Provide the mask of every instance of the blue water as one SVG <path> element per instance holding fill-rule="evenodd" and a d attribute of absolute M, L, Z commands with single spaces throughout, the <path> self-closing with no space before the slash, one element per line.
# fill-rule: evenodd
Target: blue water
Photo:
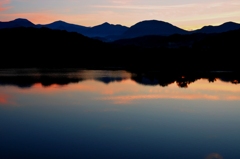
<path fill-rule="evenodd" d="M 18 158 L 31 159 L 45 158 L 72 159 L 78 158 L 95 159 L 107 158 L 116 159 L 128 159 L 132 158 L 145 159 L 235 159 L 240 156 L 240 89 L 239 85 L 235 85 L 218 81 L 211 83 L 205 80 L 198 80 L 187 88 L 180 88 L 174 83 L 166 87 L 156 86 L 148 86 L 139 84 L 129 78 L 131 74 L 125 71 L 120 72 L 112 71 L 85 71 L 74 74 L 74 76 L 82 77 L 82 81 L 60 85 L 56 84 L 45 86 L 39 83 L 35 83 L 29 87 L 22 87 L 9 83 L 0 85 L 0 159 L 7 159 Z M 110 79 L 115 79 L 105 83 L 98 79 Z M 60 76 L 70 76 L 65 74 Z"/>

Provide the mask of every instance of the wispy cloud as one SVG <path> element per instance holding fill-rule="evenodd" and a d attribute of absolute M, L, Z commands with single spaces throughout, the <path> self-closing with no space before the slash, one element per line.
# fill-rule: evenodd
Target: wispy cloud
<path fill-rule="evenodd" d="M 88 1 L 84 2 L 77 0 L 54 0 L 43 2 L 39 0 L 32 1 L 30 0 L 0 0 L 0 19 L 3 20 L 8 21 L 19 17 L 26 18 L 37 24 L 44 24 L 59 20 L 63 20 L 71 23 L 88 26 L 94 26 L 106 22 L 131 26 L 140 21 L 151 19 L 156 19 L 169 22 L 184 29 L 195 29 L 207 25 L 217 25 L 227 21 L 231 21 L 240 22 L 239 14 L 240 16 L 240 0 L 227 0 L 216 1 L 210 0 L 206 2 L 195 1 L 194 3 L 185 4 L 178 2 L 178 4 L 172 1 L 166 2 L 148 0 L 150 1 L 130 0 L 108 0 Z M 11 7 L 15 8 L 12 10 L 7 10 Z"/>
<path fill-rule="evenodd" d="M 184 15 L 189 15 L 189 13 L 196 14 L 202 13 L 203 14 L 216 13 L 220 13 L 228 11 L 229 13 L 239 11 L 240 3 L 240 1 L 238 1 L 232 0 L 234 1 L 225 2 L 221 2 L 197 3 L 188 4 L 174 5 L 132 5 L 134 4 L 128 5 L 117 4 L 115 5 L 96 5 L 92 7 L 97 8 L 110 9 L 114 9 L 137 10 L 154 10 L 163 13 L 170 13 L 173 15 L 179 15 L 179 12 L 181 15 L 186 14 Z"/>
<path fill-rule="evenodd" d="M 44 11 L 46 12 L 28 12 L 10 13 L 5 13 L 7 14 L 2 13 L 0 16 L 0 20 L 1 19 L 6 21 L 18 18 L 25 18 L 36 24 L 45 24 L 52 23 L 53 21 L 62 20 L 71 23 L 75 24 L 79 23 L 79 19 L 81 19 L 81 21 L 88 20 L 89 16 L 76 14 L 71 15 L 59 14 L 48 11 Z M 90 17 L 92 17 L 91 15 Z"/>
<path fill-rule="evenodd" d="M 164 9 L 165 11 L 165 9 L 180 8 L 184 7 L 184 8 L 192 6 L 195 6 L 192 4 L 184 5 L 180 5 L 164 6 L 148 5 L 122 5 L 122 3 L 119 3 L 119 5 L 96 5 L 92 7 L 97 8 L 105 8 L 120 9 L 129 9 L 133 10 L 131 9 L 142 10 L 150 10 L 155 9 L 153 10 L 157 10 L 161 9 L 160 10 Z"/>
<path fill-rule="evenodd" d="M 133 1 L 129 0 L 121 1 L 115 0 L 117 1 L 111 1 L 114 3 L 111 5 L 93 5 L 93 7 L 100 8 L 105 8 L 124 9 L 144 9 L 142 10 L 149 9 L 155 9 L 159 10 L 164 9 L 162 10 L 169 9 L 181 9 L 194 8 L 198 8 L 198 10 L 205 9 L 213 9 L 220 8 L 222 9 L 231 7 L 238 8 L 239 4 L 240 6 L 240 1 L 232 0 L 230 0 L 226 2 L 216 2 L 200 3 L 202 2 L 197 3 L 181 4 L 163 5 L 145 5 L 147 4 L 142 5 L 130 3 L 131 2 Z M 124 4 L 128 4 L 129 5 L 124 5 Z"/>
<path fill-rule="evenodd" d="M 133 0 L 109 0 L 110 3 L 115 4 L 124 5 L 128 5 L 132 3 L 133 2 L 135 1 Z"/>
<path fill-rule="evenodd" d="M 212 25 L 222 23 L 229 20 L 233 21 L 236 20 L 240 21 L 239 17 L 240 13 L 240 1 L 234 0 L 219 2 L 196 3 L 186 4 L 174 5 L 176 4 L 170 5 L 136 5 L 132 4 L 128 5 L 117 4 L 113 5 L 96 5 L 92 7 L 104 10 L 110 10 L 114 12 L 128 13 L 129 17 L 134 17 L 134 14 L 136 14 L 135 19 L 140 19 L 137 17 L 141 17 L 143 21 L 143 19 L 157 19 L 167 21 L 173 23 L 177 25 L 197 25 L 195 24 L 201 25 L 212 24 Z"/>
<path fill-rule="evenodd" d="M 10 3 L 10 0 L 1 0 L 0 3 L 0 12 L 3 11 L 4 11 L 10 8 L 9 6 L 5 6 L 5 5 Z"/>

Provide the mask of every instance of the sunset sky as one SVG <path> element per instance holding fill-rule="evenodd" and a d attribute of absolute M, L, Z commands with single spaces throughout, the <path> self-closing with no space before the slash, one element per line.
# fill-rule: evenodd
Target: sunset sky
<path fill-rule="evenodd" d="M 240 0 L 169 0 L 167 1 L 157 0 L 87 0 L 0 0 L 0 21 L 9 21 L 18 18 L 26 18 L 36 24 L 46 24 L 54 21 L 61 20 L 71 23 L 87 26 L 92 26 L 107 22 L 114 24 L 121 24 L 127 26 L 131 26 L 140 21 L 153 19 L 165 21 L 182 28 L 188 30 L 199 28 L 205 25 L 218 25 L 228 21 L 232 21 L 240 23 Z"/>

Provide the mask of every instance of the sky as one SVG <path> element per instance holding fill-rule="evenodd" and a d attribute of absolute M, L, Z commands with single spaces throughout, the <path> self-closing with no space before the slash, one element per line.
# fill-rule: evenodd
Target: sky
<path fill-rule="evenodd" d="M 240 0 L 166 0 L 95 0 L 0 0 L 0 21 L 9 21 L 18 18 L 25 18 L 36 24 L 47 24 L 58 20 L 62 20 L 66 22 L 86 26 L 93 26 L 108 22 L 112 24 L 121 24 L 125 26 L 131 26 L 138 22 L 145 20 L 159 20 L 167 22 L 184 29 L 189 30 L 200 28 L 206 25 L 218 25 L 228 21 L 240 23 Z"/>

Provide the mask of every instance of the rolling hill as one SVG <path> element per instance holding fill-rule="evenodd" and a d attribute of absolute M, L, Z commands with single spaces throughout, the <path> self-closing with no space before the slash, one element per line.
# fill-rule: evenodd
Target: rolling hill
<path fill-rule="evenodd" d="M 204 33 L 208 34 L 215 33 L 220 33 L 229 31 L 234 30 L 240 29 L 240 24 L 232 22 L 227 22 L 223 24 L 218 26 L 205 26 L 200 29 L 193 31 L 193 33 Z"/>
<path fill-rule="evenodd" d="M 161 21 L 153 20 L 149 20 L 151 21 L 143 21 L 136 24 L 131 27 L 125 32 L 124 33 L 121 37 L 122 38 L 132 38 L 144 36 L 149 35 L 156 35 L 167 36 L 175 34 L 187 34 L 188 32 L 173 25 L 169 23 Z"/>

